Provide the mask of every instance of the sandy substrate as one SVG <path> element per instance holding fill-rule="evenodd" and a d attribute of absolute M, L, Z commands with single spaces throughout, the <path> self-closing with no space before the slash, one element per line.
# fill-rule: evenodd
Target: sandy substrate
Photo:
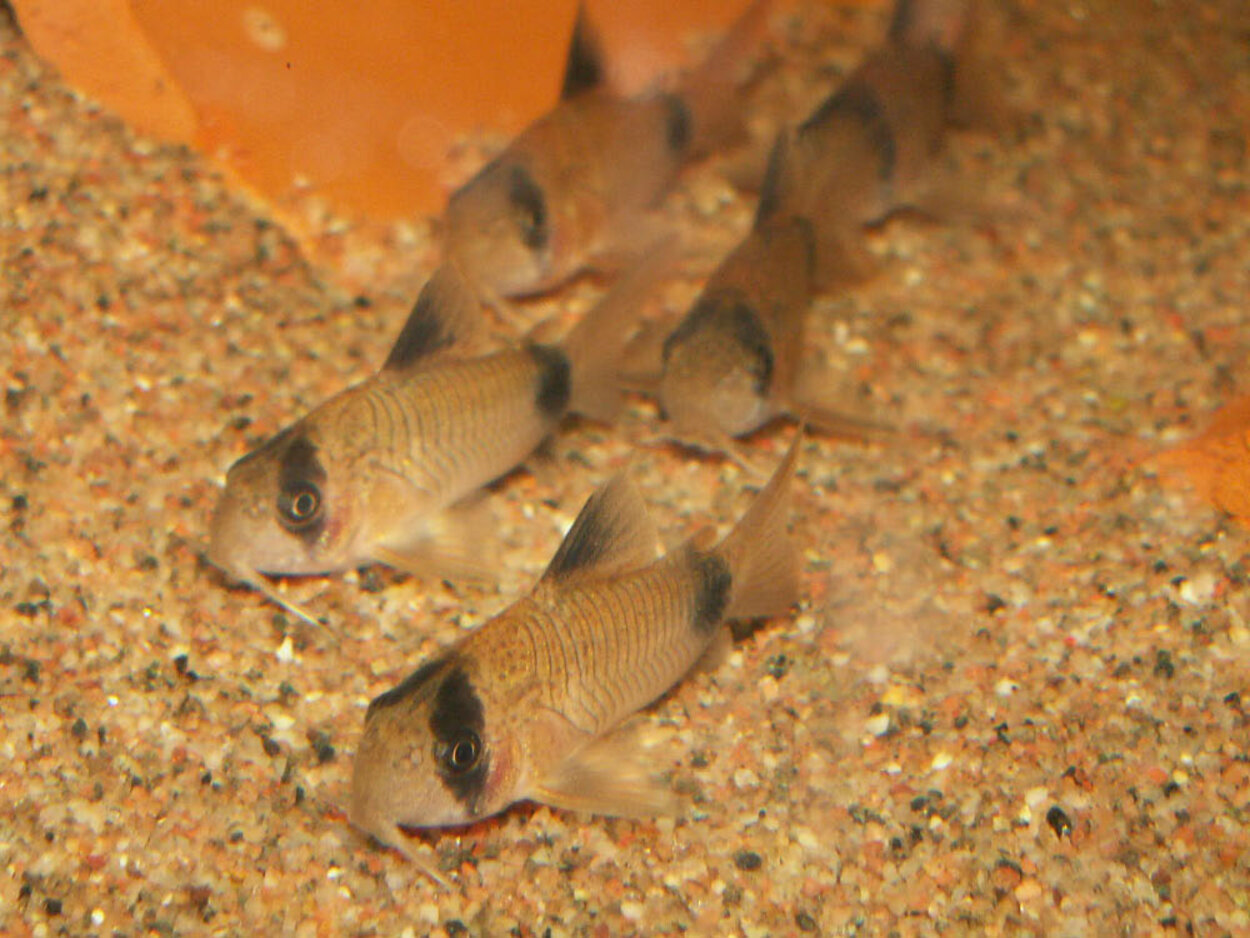
<path fill-rule="evenodd" d="M 744 637 L 721 668 L 694 675 L 641 719 L 656 773 L 683 798 L 678 818 L 643 824 L 521 806 L 474 828 L 425 836 L 413 846 L 457 884 L 449 893 L 350 830 L 342 813 L 366 702 L 528 587 L 591 488 L 628 460 L 669 543 L 740 515 L 756 482 L 732 464 L 645 445 L 656 413 L 638 400 L 620 430 L 573 423 L 534 470 L 509 477 L 491 500 L 504 548 L 497 587 L 454 589 L 379 570 L 288 587 L 340 632 L 336 640 L 291 621 L 251 591 L 230 588 L 203 559 L 206 527 L 226 467 L 251 446 L 381 360 L 434 256 L 420 232 L 382 252 L 395 275 L 359 291 L 335 286 L 193 154 L 144 142 L 64 88 L 0 13 L 0 349 L 5 385 L 0 435 L 0 932 L 9 935 L 266 935 L 981 934 L 1250 936 L 1250 642 L 1246 530 L 1156 479 L 1152 454 L 1198 430 L 1212 409 L 1246 389 L 1250 235 L 1246 129 L 1250 124 L 1250 16 L 1244 3 L 1010 2 L 1004 84 L 1020 115 L 1008 132 L 958 140 L 953 151 L 994 208 L 971 224 L 899 221 L 871 239 L 882 274 L 862 288 L 818 303 L 811 344 L 860 407 L 903 428 L 896 439 L 866 447 L 817 437 L 805 444 L 796 504 L 807 563 L 803 608 Z M 884 25 L 882 6 L 812 16 L 819 29 L 792 34 L 793 81 L 822 92 Z M 695 174 L 674 203 L 732 237 L 750 206 L 714 198 L 728 187 Z M 812 65 L 813 32 L 846 30 L 823 78 Z M 752 441 L 762 460 L 774 460 L 791 434 L 781 425 Z M 582 309 L 594 287 L 581 284 L 552 304 Z"/>

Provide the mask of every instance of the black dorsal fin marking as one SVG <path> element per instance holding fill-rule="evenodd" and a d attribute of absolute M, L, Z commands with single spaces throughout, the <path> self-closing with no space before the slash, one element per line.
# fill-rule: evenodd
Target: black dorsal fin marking
<path fill-rule="evenodd" d="M 433 273 L 420 294 L 384 364 L 383 370 L 404 370 L 429 357 L 462 342 L 473 330 L 480 308 L 475 294 L 462 273 L 454 263 L 444 263 Z"/>
<path fill-rule="evenodd" d="M 888 32 L 888 38 L 891 42 L 898 43 L 904 42 L 912 26 L 915 13 L 913 0 L 897 0 L 894 12 L 892 16 Z"/>
<path fill-rule="evenodd" d="M 544 574 L 543 582 L 557 582 L 577 574 L 592 573 L 603 575 L 640 568 L 655 560 L 656 533 L 637 488 L 624 474 L 615 477 L 592 494 L 578 516 Z"/>
<path fill-rule="evenodd" d="M 771 149 L 759 197 L 753 228 L 758 229 L 772 217 L 781 207 L 786 197 L 784 189 L 784 178 L 789 160 L 790 142 L 789 135 L 783 131 L 778 137 Z"/>
<path fill-rule="evenodd" d="M 566 63 L 561 90 L 561 99 L 566 100 L 603 85 L 605 74 L 601 45 L 589 22 L 584 1 L 580 2 L 578 8 Z"/>

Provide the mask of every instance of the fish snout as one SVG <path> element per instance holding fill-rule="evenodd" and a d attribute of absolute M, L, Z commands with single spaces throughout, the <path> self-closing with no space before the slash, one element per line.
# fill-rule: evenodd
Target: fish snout
<path fill-rule="evenodd" d="M 348 816 L 350 823 L 358 830 L 382 843 L 393 845 L 399 842 L 400 830 L 379 802 L 373 782 L 358 771 L 353 775 L 351 798 Z"/>
<path fill-rule="evenodd" d="M 254 566 L 249 562 L 247 546 L 249 542 L 248 531 L 250 526 L 245 505 L 227 491 L 222 496 L 213 513 L 210 525 L 210 540 L 207 555 L 209 561 L 238 582 L 249 583 L 255 579 Z"/>

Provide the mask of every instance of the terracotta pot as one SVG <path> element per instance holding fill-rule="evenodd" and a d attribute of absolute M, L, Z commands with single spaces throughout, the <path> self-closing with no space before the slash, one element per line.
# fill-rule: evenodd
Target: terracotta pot
<path fill-rule="evenodd" d="M 271 0 L 13 0 L 20 24 L 36 51 L 59 67 L 68 80 L 147 134 L 200 147 L 247 185 L 282 207 L 301 189 L 325 196 L 337 211 L 385 220 L 441 211 L 446 193 L 468 170 L 448 159 L 466 135 L 492 129 L 509 136 L 551 105 L 558 90 L 577 0 L 372 0 L 365 4 Z M 697 30 L 720 30 L 743 6 L 743 0 L 633 0 L 629 3 L 594 0 L 588 4 L 620 86 L 632 92 L 691 55 L 687 40 Z"/>

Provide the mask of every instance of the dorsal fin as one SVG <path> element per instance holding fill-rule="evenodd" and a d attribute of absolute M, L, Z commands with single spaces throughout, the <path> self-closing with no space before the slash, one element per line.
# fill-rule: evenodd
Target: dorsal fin
<path fill-rule="evenodd" d="M 765 174 L 761 187 L 752 229 L 759 229 L 775 214 L 784 207 L 790 195 L 786 190 L 786 177 L 790 155 L 791 141 L 788 131 L 783 131 L 778 136 L 770 152 Z"/>
<path fill-rule="evenodd" d="M 605 79 L 605 73 L 601 45 L 589 22 L 584 1 L 579 3 L 567 58 L 561 91 L 561 100 L 566 100 L 602 85 Z"/>
<path fill-rule="evenodd" d="M 639 568 L 654 561 L 657 535 L 637 488 L 624 474 L 619 474 L 590 496 L 542 577 L 544 583 L 558 582 L 571 576 L 591 573 L 602 576 Z"/>
<path fill-rule="evenodd" d="M 479 326 L 481 308 L 477 296 L 457 265 L 445 261 L 432 275 L 421 292 L 384 365 L 383 370 L 405 370 L 437 353 L 463 343 Z"/>

